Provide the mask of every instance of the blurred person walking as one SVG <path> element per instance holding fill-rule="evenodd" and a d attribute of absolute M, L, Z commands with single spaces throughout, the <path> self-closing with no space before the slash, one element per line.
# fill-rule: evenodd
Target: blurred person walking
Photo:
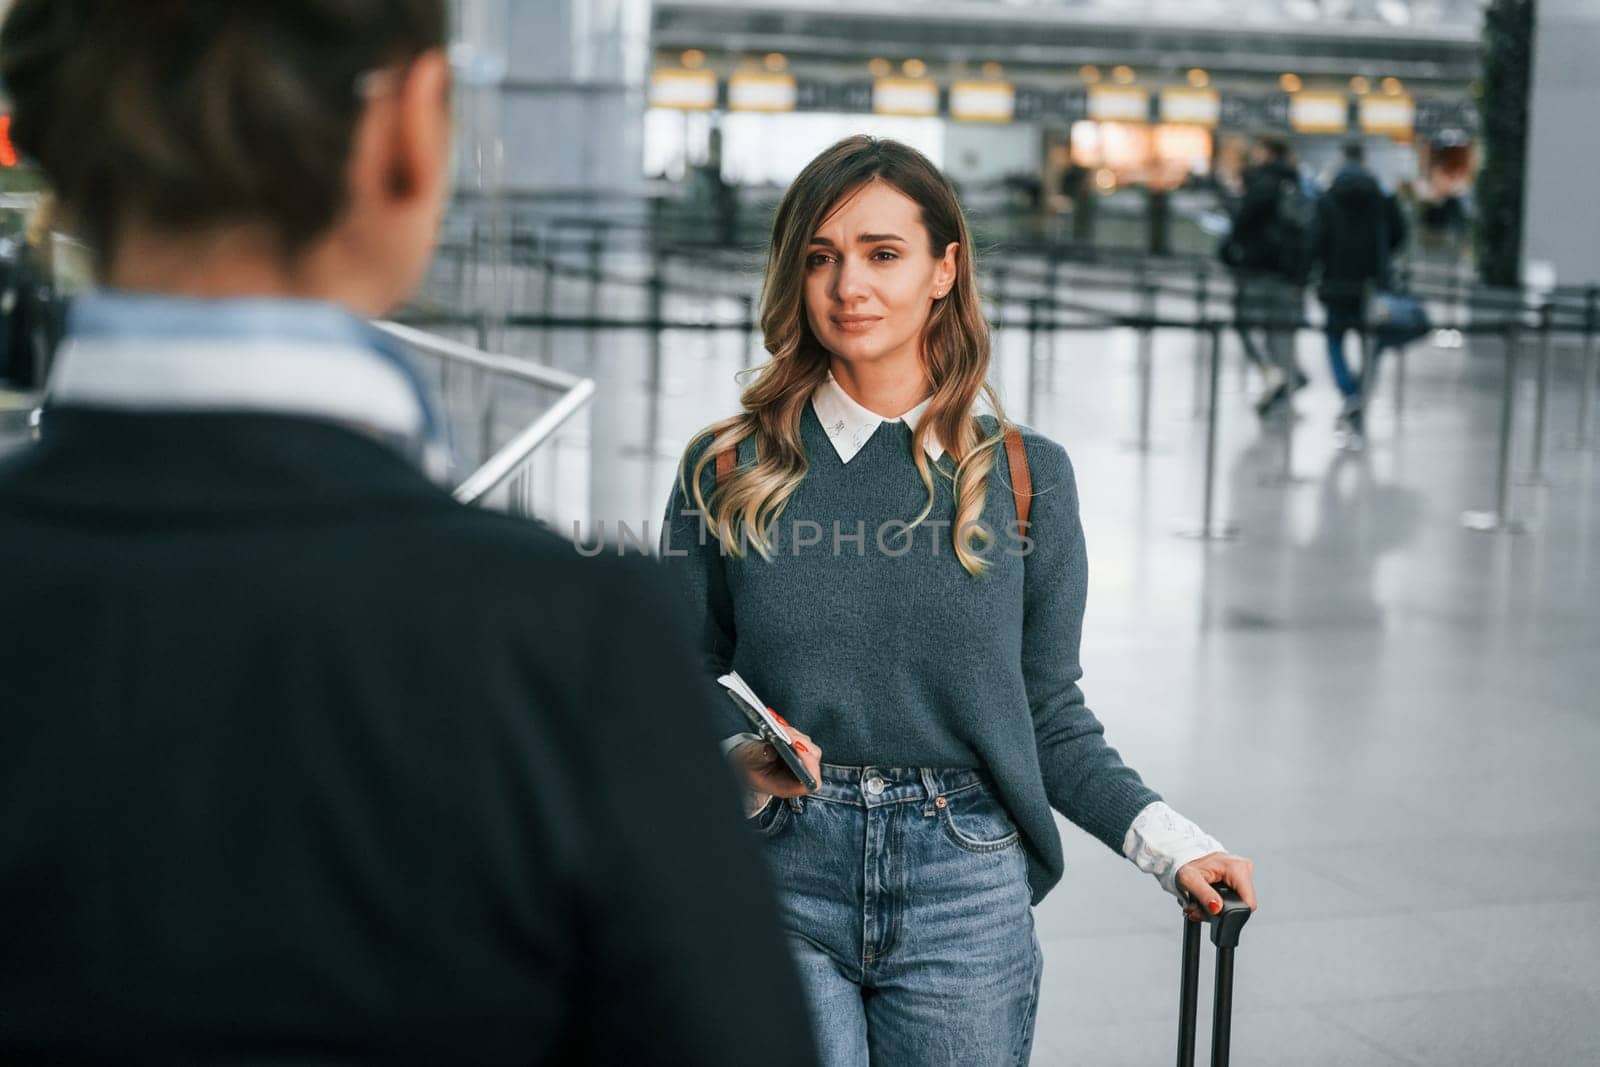
<path fill-rule="evenodd" d="M 63 329 L 63 304 L 56 290 L 51 224 L 55 214 L 52 196 L 43 194 L 29 216 L 19 240 L 0 240 L 0 384 L 26 390 L 36 389 L 44 380 Z"/>
<path fill-rule="evenodd" d="M 1359 447 L 1364 437 L 1364 406 L 1376 381 L 1379 348 L 1367 320 L 1373 290 L 1392 288 L 1392 255 L 1406 242 L 1406 221 L 1395 197 L 1385 191 L 1364 162 L 1364 146 L 1353 140 L 1343 147 L 1344 163 L 1317 204 L 1316 228 L 1312 246 L 1314 262 L 1320 273 L 1316 292 L 1325 309 L 1325 333 L 1332 375 L 1344 401 L 1335 428 L 1351 445 Z M 1361 349 L 1360 373 L 1352 372 L 1345 353 L 1345 336 L 1354 331 Z"/>
<path fill-rule="evenodd" d="M 1031 1050 L 1042 962 L 1031 910 L 1060 879 L 1064 863 L 1052 807 L 1160 881 L 1194 920 L 1221 903 L 1210 884 L 1226 880 L 1254 907 L 1251 866 L 1164 803 L 1105 741 L 1101 724 L 1084 702 L 1078 656 L 1088 572 L 1072 466 L 1059 443 L 1007 419 L 986 380 L 990 357 L 966 222 L 949 181 L 922 155 L 898 142 L 853 136 L 827 149 L 803 170 L 777 208 L 767 266 L 761 322 L 770 359 L 742 395 L 743 412 L 714 423 L 690 440 L 666 514 L 661 553 L 699 619 L 707 670 L 737 672 L 793 724 L 819 788 L 809 794 L 725 701 L 729 756 L 748 784 L 747 814 L 779 881 L 783 912 L 825 1064 L 1025 1065 Z M 1024 524 L 1015 493 L 1032 509 Z"/>
<path fill-rule="evenodd" d="M 1232 230 L 1222 246 L 1222 260 L 1234 270 L 1236 327 L 1247 356 L 1261 371 L 1264 386 L 1256 402 L 1257 413 L 1264 417 L 1309 381 L 1294 356 L 1297 326 L 1304 314 L 1304 288 L 1310 263 L 1312 233 L 1315 217 L 1315 199 L 1304 187 L 1288 142 L 1277 136 L 1263 136 L 1254 143 L 1243 179 L 1243 194 L 1232 218 Z"/>
<path fill-rule="evenodd" d="M 0 65 L 19 147 L 39 162 L 107 288 L 78 300 L 48 389 L 40 439 L 0 468 L 0 1061 L 147 1063 L 693 1063 L 812 1063 L 797 980 L 776 921 L 769 880 L 738 816 L 738 793 L 704 712 L 706 692 L 653 563 L 578 561 L 571 545 L 534 524 L 461 507 L 422 473 L 437 463 L 436 414 L 403 357 L 364 317 L 389 312 L 412 292 L 431 253 L 448 189 L 450 112 L 445 0 L 339 0 L 147 5 L 98 0 L 13 0 L 0 33 Z"/>

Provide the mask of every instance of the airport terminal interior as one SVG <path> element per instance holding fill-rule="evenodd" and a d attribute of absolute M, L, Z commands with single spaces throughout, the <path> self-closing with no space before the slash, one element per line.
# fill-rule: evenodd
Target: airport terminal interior
<path fill-rule="evenodd" d="M 1264 1065 L 1571 1065 L 1600 1063 L 1600 228 L 1594 203 L 1600 4 L 1587 0 L 765 0 L 455 0 L 455 192 L 422 293 L 387 326 L 412 354 L 445 411 L 458 498 L 538 519 L 582 546 L 655 545 L 686 441 L 739 407 L 741 388 L 762 364 L 761 280 L 775 203 L 806 161 L 838 138 L 862 132 L 913 144 L 953 179 L 968 212 L 993 350 L 991 380 L 1009 417 L 1065 445 L 1076 471 L 1090 562 L 1083 687 L 1111 742 L 1171 804 L 1254 864 L 1260 904 L 1234 961 L 1233 1063 Z M 1353 142 L 1406 221 L 1393 286 L 1427 321 L 1375 361 L 1356 433 L 1332 376 L 1314 286 L 1304 291 L 1292 356 L 1306 379 L 1265 405 L 1263 375 L 1242 341 L 1226 245 L 1254 143 L 1265 135 L 1287 146 L 1311 196 L 1328 186 Z M 1061 818 L 1067 874 L 1035 912 L 1045 963 L 1032 1063 L 1104 1067 L 1171 1063 L 1176 1039 L 1181 912 L 1155 881 Z M 0 407 L 0 449 L 25 448 L 48 380 L 50 316 L 88 283 L 80 247 L 37 219 L 48 194 L 0 142 L 0 259 L 32 262 L 41 318 L 8 333 L 11 374 Z M 1512 154 L 1500 105 L 1524 108 Z M 1208 946 L 1198 1032 L 1210 1033 Z M 1520 165 L 1511 209 L 1504 190 L 1509 156 Z"/>

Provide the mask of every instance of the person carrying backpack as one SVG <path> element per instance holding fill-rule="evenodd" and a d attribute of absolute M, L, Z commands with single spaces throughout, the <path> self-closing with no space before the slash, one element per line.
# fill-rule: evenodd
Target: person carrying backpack
<path fill-rule="evenodd" d="M 1248 358 L 1261 369 L 1265 386 L 1255 406 L 1263 417 L 1308 381 L 1294 357 L 1294 332 L 1303 310 L 1303 289 L 1307 273 L 1315 205 L 1304 189 L 1288 143 L 1280 137 L 1262 136 L 1252 148 L 1250 166 L 1244 173 L 1244 193 L 1233 217 L 1233 230 L 1223 249 L 1223 260 L 1235 270 L 1236 325 Z"/>
<path fill-rule="evenodd" d="M 1318 202 L 1312 248 L 1314 263 L 1321 268 L 1317 294 L 1325 309 L 1325 329 L 1331 371 L 1344 400 L 1335 430 L 1359 442 L 1364 433 L 1363 406 L 1375 379 L 1376 343 L 1368 338 L 1367 315 L 1370 290 L 1391 287 L 1390 266 L 1392 252 L 1404 246 L 1407 226 L 1396 199 L 1382 188 L 1376 177 L 1363 165 L 1364 147 L 1356 140 L 1344 146 L 1345 163 Z M 1344 335 L 1354 329 L 1362 348 L 1361 373 L 1352 373 L 1344 351 Z"/>

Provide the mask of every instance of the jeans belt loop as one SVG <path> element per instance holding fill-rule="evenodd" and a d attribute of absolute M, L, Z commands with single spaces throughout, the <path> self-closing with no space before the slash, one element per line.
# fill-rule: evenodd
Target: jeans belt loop
<path fill-rule="evenodd" d="M 936 814 L 935 801 L 939 794 L 939 788 L 931 768 L 920 768 L 920 776 L 925 789 L 924 816 L 931 817 Z"/>
<path fill-rule="evenodd" d="M 796 796 L 787 798 L 786 802 L 794 813 L 798 814 L 803 813 L 804 809 L 803 798 Z"/>

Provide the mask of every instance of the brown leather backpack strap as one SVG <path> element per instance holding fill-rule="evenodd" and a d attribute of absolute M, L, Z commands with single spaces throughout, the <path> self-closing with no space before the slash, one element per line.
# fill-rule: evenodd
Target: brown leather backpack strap
<path fill-rule="evenodd" d="M 736 448 L 727 448 L 717 454 L 715 463 L 716 485 L 720 486 L 732 473 L 736 463 Z"/>
<path fill-rule="evenodd" d="M 1020 431 L 1014 428 L 1005 435 L 1004 442 L 1009 464 L 1015 508 L 1020 532 L 1027 534 L 1032 493 L 1031 477 L 1025 449 Z"/>

